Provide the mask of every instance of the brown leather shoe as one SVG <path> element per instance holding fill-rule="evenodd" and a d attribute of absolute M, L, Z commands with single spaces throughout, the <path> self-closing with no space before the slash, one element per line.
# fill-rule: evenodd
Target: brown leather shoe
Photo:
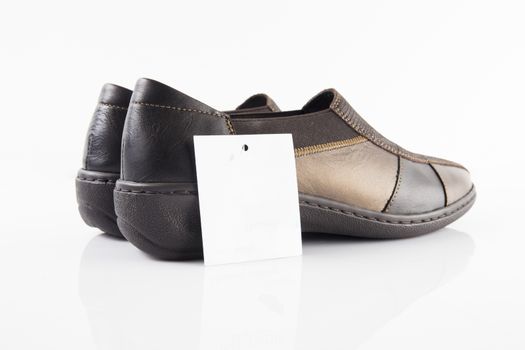
<path fill-rule="evenodd" d="M 419 235 L 440 229 L 463 215 L 474 203 L 475 191 L 468 172 L 464 167 L 454 162 L 412 153 L 386 139 L 363 120 L 336 90 L 330 89 L 322 92 L 310 100 L 301 110 L 263 114 L 245 114 L 229 115 L 218 111 L 161 83 L 142 78 L 137 83 L 131 102 L 123 138 L 122 173 L 115 190 L 115 206 L 121 231 L 128 240 L 144 251 L 162 258 L 181 259 L 201 257 L 202 247 L 193 148 L 193 135 L 292 133 L 294 141 L 303 232 L 321 232 L 371 238 L 401 238 Z"/>
<path fill-rule="evenodd" d="M 113 84 L 105 84 L 101 91 L 95 111 L 91 119 L 91 123 L 87 134 L 82 167 L 79 171 L 76 180 L 76 188 L 78 207 L 82 218 L 87 225 L 98 228 L 104 232 L 117 237 L 123 237 L 117 225 L 117 220 L 115 212 L 113 194 L 116 180 L 120 179 L 121 155 L 121 144 L 124 125 L 132 91 Z M 227 112 L 231 115 L 241 113 L 246 114 L 255 113 L 259 114 L 279 111 L 278 107 L 270 97 L 264 94 L 257 94 L 249 98 L 235 110 Z"/>

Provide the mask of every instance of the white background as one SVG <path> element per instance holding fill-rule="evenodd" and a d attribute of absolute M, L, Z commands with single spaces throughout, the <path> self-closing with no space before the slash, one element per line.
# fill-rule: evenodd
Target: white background
<path fill-rule="evenodd" d="M 0 4 L 1 193 L 0 276 L 0 348 L 5 349 L 196 349 L 386 349 L 523 349 L 525 345 L 525 274 L 524 183 L 525 9 L 522 1 L 447 0 L 443 1 L 267 1 L 261 2 L 239 1 L 194 1 L 182 3 L 149 1 L 13 1 Z M 478 201 L 468 214 L 441 232 L 410 240 L 374 242 L 319 236 L 305 238 L 303 257 L 249 265 L 205 269 L 202 263 L 164 263 L 152 260 L 124 241 L 108 239 L 82 223 L 75 206 L 74 177 L 80 165 L 85 133 L 102 83 L 111 82 L 131 87 L 141 75 L 163 81 L 219 109 L 233 108 L 251 93 L 268 92 L 282 108 L 299 108 L 319 90 L 335 86 L 374 127 L 409 150 L 452 159 L 468 166 L 478 189 Z"/>

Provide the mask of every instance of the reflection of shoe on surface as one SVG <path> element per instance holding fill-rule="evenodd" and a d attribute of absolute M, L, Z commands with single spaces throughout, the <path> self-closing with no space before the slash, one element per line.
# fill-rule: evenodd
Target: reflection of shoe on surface
<path fill-rule="evenodd" d="M 154 349 L 183 348 L 176 345 L 187 344 L 186 349 L 198 349 L 201 314 L 202 287 L 204 270 L 199 262 L 175 265 L 144 258 L 143 254 L 126 242 L 103 235 L 98 235 L 91 240 L 84 250 L 80 264 L 79 281 L 79 293 L 90 323 L 94 340 L 99 349 Z"/>
<path fill-rule="evenodd" d="M 105 84 L 102 89 L 99 98 L 87 135 L 82 169 L 79 170 L 76 182 L 77 197 L 80 214 L 87 225 L 98 228 L 104 232 L 116 237 L 122 237 L 117 222 L 114 206 L 113 192 L 115 187 L 115 182 L 120 178 L 121 156 L 121 148 L 122 134 L 132 91 L 113 84 Z M 235 110 L 228 112 L 232 115 L 240 113 L 246 114 L 253 113 L 266 113 L 279 111 L 278 107 L 272 99 L 264 94 L 257 94 L 249 98 Z"/>
<path fill-rule="evenodd" d="M 206 267 L 199 263 L 172 264 L 142 258 L 142 254 L 128 244 L 103 235 L 93 238 L 84 250 L 80 264 L 79 293 L 87 314 L 94 338 L 101 349 L 207 349 L 206 344 L 212 344 L 211 349 L 224 348 L 254 349 L 265 348 L 294 348 L 288 344 L 295 343 L 295 349 L 355 349 L 377 331 L 418 299 L 446 283 L 465 268 L 473 251 L 473 240 L 465 234 L 445 228 L 440 234 L 399 241 L 365 241 L 336 236 L 320 235 L 305 237 L 304 246 L 305 255 L 300 258 L 278 259 L 263 262 Z M 206 342 L 199 340 L 205 336 Z"/>
<path fill-rule="evenodd" d="M 384 138 L 364 121 L 335 90 L 325 90 L 309 101 L 301 110 L 275 113 L 229 115 L 218 111 L 170 87 L 148 79 L 141 79 L 137 83 L 132 99 L 123 136 L 122 175 L 116 186 L 115 201 L 119 226 L 127 239 L 145 252 L 167 259 L 184 259 L 202 256 L 202 249 L 193 148 L 193 135 L 214 135 L 292 133 L 294 142 L 300 198 L 302 231 L 307 232 L 320 232 L 372 238 L 401 238 L 415 236 L 434 231 L 447 225 L 463 215 L 474 204 L 475 192 L 469 174 L 461 165 L 449 161 L 411 153 Z"/>
<path fill-rule="evenodd" d="M 406 240 L 386 241 L 354 240 L 343 237 L 322 235 L 306 236 L 304 240 L 304 256 L 302 280 L 301 310 L 297 349 L 352 349 L 356 348 L 417 300 L 446 284 L 465 269 L 474 251 L 474 243 L 468 235 L 445 227 L 439 234 L 424 236 Z M 308 335 L 312 330 L 319 326 L 319 320 L 323 320 L 324 328 L 324 337 Z M 334 259 L 326 258 L 334 254 Z"/>

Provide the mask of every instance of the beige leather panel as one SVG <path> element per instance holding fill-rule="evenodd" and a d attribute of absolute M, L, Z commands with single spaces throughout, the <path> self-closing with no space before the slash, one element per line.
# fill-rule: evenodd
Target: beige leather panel
<path fill-rule="evenodd" d="M 312 154 L 296 158 L 299 191 L 306 194 L 319 196 L 370 210 L 381 211 L 385 206 L 391 195 L 396 183 L 398 163 L 398 157 L 367 141 L 359 144 L 334 150 Z"/>
<path fill-rule="evenodd" d="M 449 166 L 447 166 L 436 164 L 431 164 L 439 175 L 444 185 L 447 198 L 447 205 L 454 203 L 465 195 L 470 191 L 472 187 L 472 183 L 470 178 L 470 174 L 466 169 Z"/>

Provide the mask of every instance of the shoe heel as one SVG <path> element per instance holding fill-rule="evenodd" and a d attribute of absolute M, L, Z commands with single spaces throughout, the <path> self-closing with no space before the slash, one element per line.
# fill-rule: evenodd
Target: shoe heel
<path fill-rule="evenodd" d="M 115 206 L 118 225 L 124 237 L 139 249 L 157 258 L 169 260 L 180 260 L 197 259 L 202 257 L 202 241 L 197 191 L 178 188 L 165 189 L 165 184 L 163 190 L 154 189 L 155 184 L 132 185 L 132 189 L 118 182 L 114 192 Z"/>
<path fill-rule="evenodd" d="M 76 179 L 76 192 L 79 212 L 84 222 L 89 226 L 97 228 L 110 235 L 116 237 L 123 238 L 117 225 L 117 219 L 114 208 L 113 199 L 113 193 L 118 175 L 110 174 L 99 175 L 89 174 L 82 170 Z"/>

